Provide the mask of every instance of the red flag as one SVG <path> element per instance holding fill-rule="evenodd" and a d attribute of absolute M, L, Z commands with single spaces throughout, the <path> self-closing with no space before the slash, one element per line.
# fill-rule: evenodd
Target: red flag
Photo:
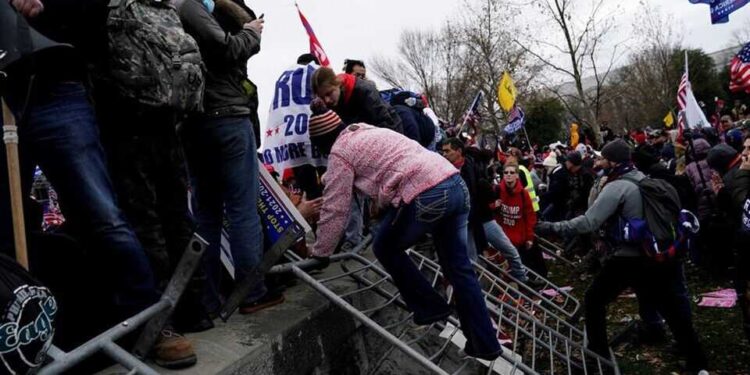
<path fill-rule="evenodd" d="M 300 19 L 309 37 L 310 53 L 316 57 L 321 66 L 329 66 L 330 62 L 324 50 L 316 36 L 311 26 L 299 8 L 299 7 L 295 2 L 295 5 L 297 8 Z"/>

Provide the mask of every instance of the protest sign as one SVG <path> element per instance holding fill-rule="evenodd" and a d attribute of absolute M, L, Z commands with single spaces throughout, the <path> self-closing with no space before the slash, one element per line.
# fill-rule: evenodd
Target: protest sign
<path fill-rule="evenodd" d="M 273 166 L 279 173 L 285 169 L 308 164 L 315 166 L 327 166 L 327 155 L 322 155 L 310 142 L 308 123 L 311 114 L 310 105 L 312 100 L 311 77 L 317 66 L 312 63 L 308 65 L 296 65 L 288 69 L 280 76 L 275 85 L 274 96 L 265 128 L 261 135 L 261 147 L 262 163 Z"/>

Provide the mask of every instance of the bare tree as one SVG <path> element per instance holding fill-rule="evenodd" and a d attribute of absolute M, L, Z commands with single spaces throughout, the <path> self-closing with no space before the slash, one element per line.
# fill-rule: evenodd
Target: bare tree
<path fill-rule="evenodd" d="M 513 7 L 506 2 L 498 0 L 485 0 L 478 4 L 466 2 L 467 18 L 464 23 L 464 41 L 467 51 L 467 69 L 470 75 L 477 78 L 472 80 L 475 90 L 483 92 L 485 100 L 483 105 L 485 132 L 499 132 L 501 125 L 505 123 L 505 115 L 497 102 L 497 87 L 504 71 L 509 71 L 514 78 L 523 95 L 535 69 L 529 63 L 529 54 L 522 48 L 514 43 L 514 35 L 520 32 L 518 26 L 511 22 L 508 15 L 513 13 Z"/>
<path fill-rule="evenodd" d="M 528 53 L 513 42 L 513 35 L 518 33 L 517 27 L 506 16 L 512 12 L 511 6 L 500 0 L 483 0 L 479 3 L 467 1 L 464 5 L 464 17 L 448 21 L 437 32 L 419 31 L 406 31 L 401 35 L 398 57 L 389 59 L 381 57 L 374 58 L 372 71 L 393 86 L 413 89 L 425 93 L 439 116 L 453 123 L 460 123 L 471 101 L 478 91 L 482 91 L 484 99 L 481 104 L 482 124 L 485 132 L 499 133 L 505 117 L 497 102 L 497 86 L 504 70 L 510 71 L 516 80 L 519 91 L 525 92 L 533 75 Z"/>
<path fill-rule="evenodd" d="M 615 28 L 613 12 L 606 13 L 606 0 L 592 0 L 588 9 L 581 9 L 581 0 L 533 0 L 532 3 L 554 27 L 556 38 L 548 38 L 544 36 L 526 35 L 527 42 L 519 40 L 518 44 L 534 56 L 553 72 L 563 77 L 573 86 L 571 91 L 570 85 L 553 85 L 548 82 L 539 82 L 563 102 L 568 111 L 580 122 L 592 130 L 597 141 L 601 141 L 599 126 L 602 109 L 609 99 L 608 84 L 615 66 L 624 53 L 624 45 L 620 43 L 611 43 L 611 35 Z"/>
<path fill-rule="evenodd" d="M 451 122 L 457 122 L 463 112 L 461 106 L 465 107 L 470 99 L 465 99 L 465 92 L 469 86 L 466 80 L 463 55 L 462 32 L 455 27 L 447 24 L 437 32 L 409 30 L 405 31 L 401 34 L 399 45 L 399 54 L 396 58 L 375 57 L 371 65 L 374 73 L 393 86 L 418 91 L 426 95 L 438 115 Z"/>
<path fill-rule="evenodd" d="M 638 36 L 636 46 L 630 54 L 628 64 L 618 70 L 613 84 L 613 91 L 618 93 L 618 104 L 608 110 L 621 120 L 620 124 L 630 128 L 648 125 L 658 122 L 674 107 L 679 73 L 672 68 L 673 55 L 682 48 L 681 25 L 676 24 L 657 7 L 651 7 L 642 1 L 633 26 L 634 35 Z"/>

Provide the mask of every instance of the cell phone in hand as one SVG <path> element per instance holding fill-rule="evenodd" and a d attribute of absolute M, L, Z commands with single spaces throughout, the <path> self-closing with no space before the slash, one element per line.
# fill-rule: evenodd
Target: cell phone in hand
<path fill-rule="evenodd" d="M 263 13 L 257 18 L 261 19 L 264 19 L 264 13 Z"/>

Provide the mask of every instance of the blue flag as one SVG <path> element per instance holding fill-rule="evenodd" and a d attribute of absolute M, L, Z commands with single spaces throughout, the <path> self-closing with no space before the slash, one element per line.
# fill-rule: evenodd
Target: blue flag
<path fill-rule="evenodd" d="M 729 15 L 750 2 L 750 0 L 688 0 L 694 4 L 708 4 L 710 7 L 711 20 L 712 24 L 723 23 L 727 23 L 729 20 Z"/>
<path fill-rule="evenodd" d="M 525 114 L 519 105 L 515 105 L 509 114 L 509 120 L 504 129 L 505 133 L 511 134 L 515 133 L 523 127 L 525 122 Z"/>

